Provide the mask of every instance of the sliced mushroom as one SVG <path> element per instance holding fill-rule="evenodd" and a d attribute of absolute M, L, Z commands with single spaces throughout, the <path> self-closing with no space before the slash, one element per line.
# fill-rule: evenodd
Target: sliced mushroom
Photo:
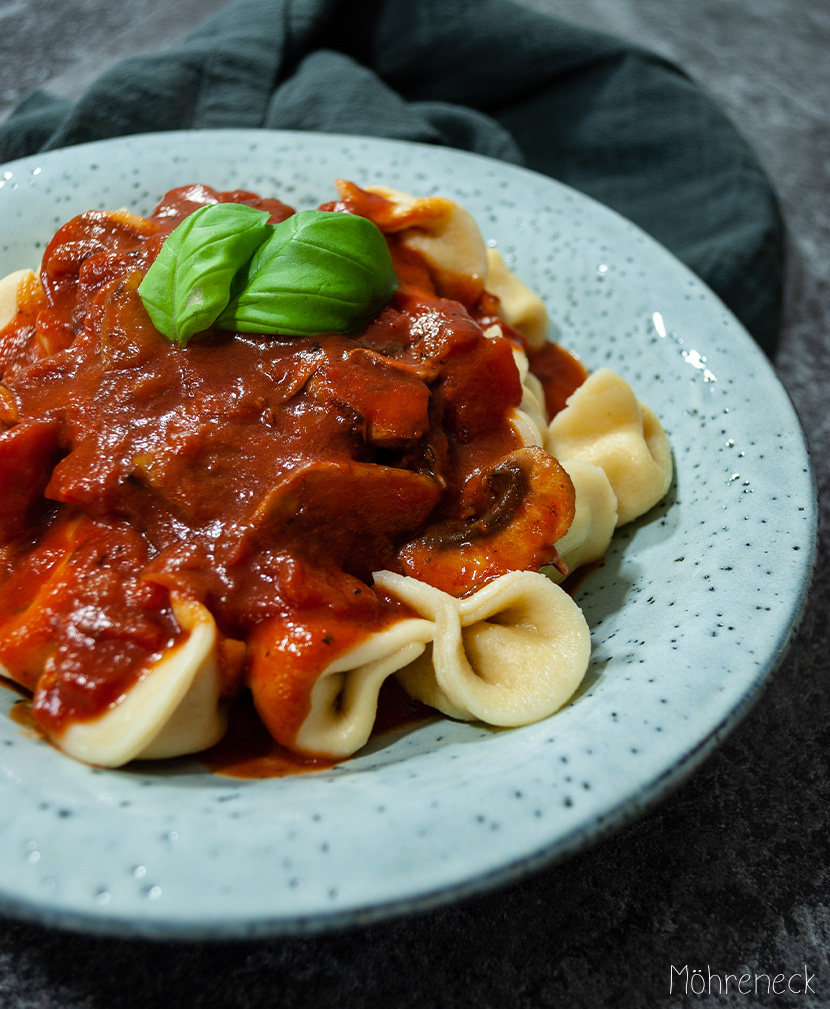
<path fill-rule="evenodd" d="M 298 543 L 305 556 L 347 565 L 349 570 L 368 577 L 374 563 L 391 549 L 389 544 L 421 527 L 440 499 L 440 484 L 430 476 L 376 464 L 345 460 L 316 460 L 295 470 L 276 484 L 258 506 L 251 523 L 251 531 L 242 549 L 251 550 L 263 539 L 277 537 L 280 541 Z M 371 528 L 367 528 L 366 514 L 375 516 Z"/>
<path fill-rule="evenodd" d="M 493 467 L 472 477 L 463 494 L 464 517 L 436 523 L 421 536 L 404 545 L 396 557 L 403 572 L 460 597 L 482 582 L 516 569 L 537 569 L 545 563 L 557 563 L 556 543 L 568 530 L 574 515 L 573 486 L 567 474 L 557 461 L 539 447 L 518 448 L 507 454 Z"/>

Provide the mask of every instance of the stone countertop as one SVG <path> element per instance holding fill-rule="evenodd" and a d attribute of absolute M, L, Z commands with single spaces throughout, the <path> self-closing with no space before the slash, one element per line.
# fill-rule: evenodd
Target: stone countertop
<path fill-rule="evenodd" d="M 74 935 L 7 919 L 0 942 L 0 1004 L 9 1009 L 140 1009 L 153 1004 L 250 1007 L 485 1007 L 573 1007 L 773 1004 L 769 998 L 732 993 L 727 997 L 679 999 L 669 994 L 670 967 L 729 973 L 809 974 L 815 993 L 782 995 L 777 1006 L 830 1006 L 830 769 L 830 709 L 826 679 L 830 662 L 830 580 L 827 543 L 820 544 L 816 576 L 804 620 L 791 649 L 758 705 L 694 776 L 652 812 L 579 856 L 491 894 L 410 918 L 323 936 L 240 943 L 161 944 Z M 656 0 L 524 0 L 530 6 L 632 38 L 676 61 L 718 100 L 759 155 L 779 194 L 790 234 L 786 316 L 776 368 L 802 419 L 814 457 L 824 528 L 830 515 L 830 198 L 830 58 L 830 10 L 824 0 L 698 0 L 693 5 Z M 72 96 L 109 62 L 138 48 L 148 50 L 173 41 L 223 3 L 218 0 L 137 0 L 119 7 L 96 0 L 64 0 L 59 9 L 66 28 L 57 43 L 52 0 L 0 3 L 0 113 L 36 85 Z"/>

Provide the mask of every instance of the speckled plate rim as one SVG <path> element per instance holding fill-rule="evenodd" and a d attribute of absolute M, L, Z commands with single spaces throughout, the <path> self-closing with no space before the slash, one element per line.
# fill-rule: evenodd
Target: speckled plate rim
<path fill-rule="evenodd" d="M 219 907 L 215 915 L 173 918 L 161 914 L 131 918 L 94 908 L 88 910 L 31 901 L 8 892 L 0 880 L 0 910 L 21 917 L 83 931 L 164 938 L 247 938 L 283 934 L 301 934 L 357 924 L 427 909 L 508 883 L 542 866 L 564 858 L 586 847 L 641 813 L 687 777 L 749 710 L 785 653 L 804 611 L 816 554 L 816 487 L 805 439 L 790 403 L 790 428 L 796 444 L 791 447 L 804 461 L 802 487 L 807 512 L 800 527 L 802 552 L 797 576 L 791 581 L 775 641 L 769 643 L 762 662 L 726 710 L 719 712 L 719 719 L 702 726 L 694 742 L 652 773 L 641 777 L 598 814 L 593 816 L 498 864 L 447 883 L 340 910 L 334 909 L 307 914 L 257 913 L 226 920 Z M 258 145 L 303 143 L 386 152 L 389 158 L 404 159 L 416 157 L 426 166 L 455 162 L 465 171 L 482 171 L 504 180 L 547 189 L 616 230 L 622 225 L 639 247 L 639 255 L 666 264 L 676 277 L 703 290 L 703 285 L 658 244 L 611 211 L 584 196 L 526 170 L 466 153 L 401 142 L 332 135 L 316 138 L 311 134 L 247 130 L 147 135 L 88 144 L 2 166 L 3 184 L 49 165 L 59 166 L 65 158 L 103 157 L 120 148 L 144 144 L 173 151 L 196 140 L 201 145 L 224 147 L 230 140 Z M 764 387 L 782 390 L 772 369 L 752 340 L 706 288 L 707 312 L 728 316 L 728 342 L 750 357 Z M 425 179 L 434 182 L 428 169 Z"/>

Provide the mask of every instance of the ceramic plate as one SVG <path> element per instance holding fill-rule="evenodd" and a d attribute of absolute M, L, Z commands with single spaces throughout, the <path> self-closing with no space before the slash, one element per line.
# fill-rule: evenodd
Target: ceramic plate
<path fill-rule="evenodd" d="M 259 781 L 241 781 L 210 775 L 194 759 L 113 772 L 79 765 L 27 734 L 5 714 L 16 695 L 0 690 L 0 910 L 74 928 L 153 936 L 232 937 L 305 932 L 405 913 L 495 886 L 584 847 L 652 802 L 693 769 L 745 712 L 784 653 L 803 607 L 814 556 L 816 517 L 814 484 L 802 433 L 788 398 L 763 355 L 714 295 L 661 247 L 616 214 L 545 177 L 481 157 L 439 148 L 362 138 L 267 131 L 226 131 L 139 136 L 86 145 L 21 160 L 0 168 L 0 273 L 38 264 L 44 245 L 59 225 L 85 209 L 128 207 L 146 214 L 168 188 L 200 180 L 223 190 L 242 186 L 306 209 L 334 197 L 334 178 L 385 184 L 421 195 L 440 193 L 465 204 L 521 277 L 544 296 L 562 341 L 592 368 L 607 365 L 621 372 L 664 422 L 675 453 L 676 480 L 665 503 L 617 535 L 603 567 L 586 578 L 577 596 L 592 629 L 593 656 L 585 683 L 569 707 L 542 723 L 503 732 L 443 719 L 378 740 L 359 756 L 327 772 Z"/>

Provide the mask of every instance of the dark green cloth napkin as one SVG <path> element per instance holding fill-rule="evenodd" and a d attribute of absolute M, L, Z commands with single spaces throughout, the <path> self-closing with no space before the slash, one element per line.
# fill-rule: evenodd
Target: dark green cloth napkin
<path fill-rule="evenodd" d="M 525 165 L 585 192 L 630 218 L 671 250 L 715 290 L 768 353 L 774 350 L 780 322 L 783 264 L 782 225 L 774 193 L 754 155 L 716 104 L 674 65 L 631 44 L 501 0 L 237 0 L 167 52 L 128 58 L 107 71 L 75 103 L 35 91 L 0 126 L 0 161 L 95 139 L 166 129 L 240 127 L 286 128 L 373 135 L 448 145 Z"/>

